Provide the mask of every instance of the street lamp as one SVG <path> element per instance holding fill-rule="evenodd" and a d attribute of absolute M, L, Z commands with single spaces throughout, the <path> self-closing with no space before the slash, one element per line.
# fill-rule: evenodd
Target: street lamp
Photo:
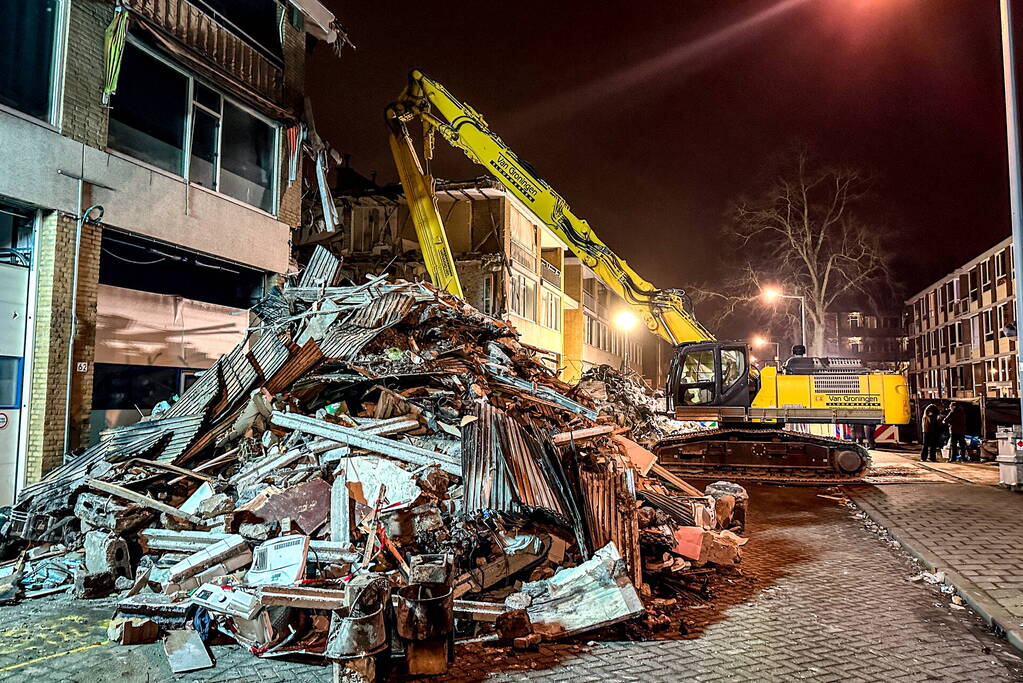
<path fill-rule="evenodd" d="M 758 348 L 769 345 L 774 346 L 774 354 L 773 359 L 776 363 L 779 361 L 780 351 L 780 344 L 777 342 L 768 341 L 764 336 L 757 335 L 752 338 L 751 343 L 754 348 Z"/>
<path fill-rule="evenodd" d="M 623 372 L 628 367 L 628 363 L 630 331 L 636 324 L 639 321 L 635 314 L 628 310 L 622 310 L 615 315 L 614 324 L 624 333 L 624 349 L 622 367 Z"/>
<path fill-rule="evenodd" d="M 762 294 L 765 300 L 769 303 L 773 303 L 778 299 L 798 299 L 800 303 L 801 323 L 801 343 L 805 351 L 806 345 L 806 339 L 805 335 L 806 329 L 806 320 L 805 297 L 801 295 L 787 295 L 783 293 L 777 288 L 768 286 L 762 289 Z"/>

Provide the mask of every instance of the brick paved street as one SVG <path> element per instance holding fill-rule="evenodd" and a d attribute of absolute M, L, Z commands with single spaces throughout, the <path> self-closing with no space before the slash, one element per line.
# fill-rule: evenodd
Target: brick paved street
<path fill-rule="evenodd" d="M 995 487 L 955 483 L 937 483 L 924 485 L 904 485 L 849 487 L 848 493 L 873 519 L 887 528 L 893 535 L 936 567 L 957 574 L 955 583 L 965 593 L 974 594 L 1002 613 L 999 621 L 1004 628 L 1019 630 L 1023 621 L 1023 549 L 1019 544 L 1023 514 L 1023 495 Z"/>
<path fill-rule="evenodd" d="M 444 681 L 513 680 L 649 681 L 676 680 L 780 681 L 785 680 L 834 681 L 1002 681 L 1023 680 L 1019 659 L 1005 643 L 989 634 L 979 619 L 968 611 L 953 611 L 936 587 L 908 582 L 907 578 L 919 570 L 903 555 L 894 552 L 839 503 L 818 497 L 816 489 L 753 488 L 754 514 L 743 576 L 721 585 L 711 603 L 688 612 L 688 635 L 647 642 L 628 642 L 625 627 L 602 635 L 599 640 L 544 645 L 539 653 L 524 655 L 482 646 L 460 646 L 456 667 Z M 258 660 L 237 647 L 214 647 L 218 667 L 189 677 L 171 677 L 159 644 L 129 648 L 103 645 L 80 650 L 103 640 L 102 622 L 110 612 L 104 603 L 78 612 L 63 632 L 58 619 L 68 616 L 55 600 L 0 610 L 3 636 L 0 651 L 0 680 L 63 681 L 153 681 L 176 680 L 231 681 L 328 681 L 330 669 L 305 664 Z"/>

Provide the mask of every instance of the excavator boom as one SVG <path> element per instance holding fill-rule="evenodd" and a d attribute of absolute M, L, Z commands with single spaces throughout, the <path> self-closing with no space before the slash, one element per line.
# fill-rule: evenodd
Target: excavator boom
<path fill-rule="evenodd" d="M 644 279 L 595 235 L 586 222 L 573 213 L 563 198 L 546 183 L 527 162 L 516 155 L 488 126 L 483 118 L 470 106 L 459 101 L 439 83 L 418 70 L 409 75 L 409 83 L 399 100 L 388 108 L 388 120 L 404 123 L 416 118 L 422 119 L 429 133 L 438 132 L 452 145 L 462 150 L 471 160 L 484 166 L 585 264 L 607 285 L 632 307 L 650 330 L 673 344 L 714 340 L 713 336 L 693 315 L 686 295 L 680 290 L 660 290 Z M 434 217 L 424 210 L 418 219 L 413 215 L 421 242 L 424 231 L 433 239 L 440 220 L 439 213 Z M 410 204 L 423 205 L 414 182 L 406 185 L 403 173 L 402 181 L 407 193 L 412 189 Z M 396 147 L 392 131 L 392 151 Z M 408 162 L 400 161 L 399 167 Z"/>
<path fill-rule="evenodd" d="M 386 110 L 392 148 L 426 263 L 434 283 L 460 295 L 461 291 L 435 199 L 432 177 L 424 173 L 406 126 L 415 120 L 424 126 L 425 158 L 430 159 L 436 133 L 485 168 L 603 282 L 636 311 L 649 330 L 676 346 L 666 394 L 679 419 L 717 422 L 719 428 L 673 435 L 653 447 L 664 466 L 677 474 L 726 473 L 737 478 L 856 479 L 866 470 L 870 457 L 863 447 L 842 440 L 782 429 L 786 423 L 814 423 L 903 424 L 909 420 L 908 390 L 904 376 L 871 372 L 845 359 L 801 359 L 780 373 L 775 367 L 759 371 L 751 366 L 748 346 L 741 342 L 718 341 L 693 315 L 688 297 L 679 289 L 656 289 L 610 249 L 525 160 L 521 159 L 489 128 L 483 117 L 422 72 L 413 70 L 402 96 Z"/>

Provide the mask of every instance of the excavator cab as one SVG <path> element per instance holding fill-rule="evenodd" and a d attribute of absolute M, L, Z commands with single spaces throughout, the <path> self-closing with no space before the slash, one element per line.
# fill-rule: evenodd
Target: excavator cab
<path fill-rule="evenodd" d="M 749 363 L 749 346 L 739 342 L 706 341 L 679 344 L 676 348 L 670 368 L 667 383 L 668 407 L 736 406 L 749 407 L 759 387 L 757 372 Z"/>

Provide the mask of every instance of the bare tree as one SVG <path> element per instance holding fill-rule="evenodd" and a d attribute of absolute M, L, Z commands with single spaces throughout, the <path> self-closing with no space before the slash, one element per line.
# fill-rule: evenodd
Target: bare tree
<path fill-rule="evenodd" d="M 765 287 L 771 286 L 786 294 L 805 297 L 808 347 L 812 355 L 824 355 L 826 313 L 847 299 L 874 300 L 884 292 L 892 293 L 891 257 L 883 242 L 884 229 L 860 218 L 855 212 L 866 196 L 870 186 L 869 179 L 855 169 L 826 166 L 818 162 L 803 145 L 791 151 L 766 185 L 767 189 L 754 199 L 739 199 L 731 215 L 731 231 L 737 243 L 738 259 L 733 261 L 730 288 L 716 296 L 726 313 L 735 313 L 737 305 L 754 301 Z M 773 311 L 759 306 L 759 312 L 798 325 L 798 310 L 793 307 L 775 306 Z"/>

